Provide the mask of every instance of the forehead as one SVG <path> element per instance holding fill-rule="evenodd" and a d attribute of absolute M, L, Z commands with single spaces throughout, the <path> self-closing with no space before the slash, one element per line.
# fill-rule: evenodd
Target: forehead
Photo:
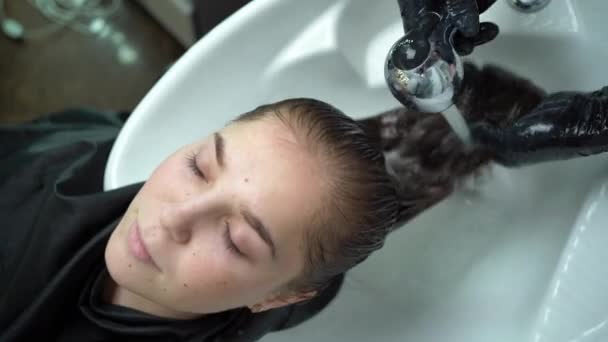
<path fill-rule="evenodd" d="M 231 124 L 221 132 L 225 139 L 226 171 L 242 189 L 243 197 L 250 207 L 264 222 L 278 245 L 279 255 L 283 245 L 287 249 L 302 246 L 304 230 L 310 226 L 310 222 L 320 205 L 325 194 L 321 163 L 295 136 L 291 130 L 278 119 L 263 119 L 254 121 Z"/>

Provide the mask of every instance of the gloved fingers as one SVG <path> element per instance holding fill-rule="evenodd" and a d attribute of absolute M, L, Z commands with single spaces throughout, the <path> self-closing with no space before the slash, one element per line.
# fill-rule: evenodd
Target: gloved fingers
<path fill-rule="evenodd" d="M 594 110 L 597 113 L 608 113 L 608 87 L 606 87 L 601 90 L 594 93 L 594 96 L 592 96 L 592 103 L 593 101 L 595 107 Z"/>
<path fill-rule="evenodd" d="M 608 151 L 608 114 L 606 110 L 608 106 L 608 87 L 592 92 L 560 92 L 549 95 L 535 108 L 512 125 L 503 129 L 485 122 L 474 125 L 471 129 L 472 136 L 475 142 L 493 151 L 495 160 L 505 166 L 518 166 L 552 160 L 562 160 L 584 155 L 589 155 Z"/>
<path fill-rule="evenodd" d="M 505 130 L 497 127 L 486 122 L 481 122 L 476 124 L 471 127 L 471 135 L 476 143 L 489 147 L 493 149 L 497 149 L 504 144 Z"/>
<path fill-rule="evenodd" d="M 398 0 L 398 4 L 400 9 L 401 16 L 403 20 L 404 26 L 404 31 L 407 32 L 413 29 L 417 28 L 420 13 L 425 12 L 429 8 L 429 4 L 430 0 Z"/>
<path fill-rule="evenodd" d="M 495 24 L 491 22 L 484 22 L 480 24 L 479 33 L 474 37 L 472 39 L 475 45 L 476 46 L 484 44 L 495 39 L 499 32 L 499 27 Z"/>
<path fill-rule="evenodd" d="M 458 33 L 456 33 L 453 39 L 453 45 L 454 49 L 458 55 L 463 56 L 467 56 L 471 54 L 473 52 L 475 45 L 472 41 L 468 39 L 463 39 L 459 37 L 463 37 Z"/>
<path fill-rule="evenodd" d="M 584 115 L 596 115 L 600 113 L 605 116 L 605 109 L 608 105 L 608 86 L 592 92 L 561 92 L 552 94 L 542 103 L 547 105 L 541 108 L 544 110 L 551 109 L 556 110 L 562 107 L 562 111 L 569 110 L 574 113 L 572 114 L 580 117 Z"/>
<path fill-rule="evenodd" d="M 606 101 L 608 101 L 608 86 L 606 86 L 604 87 L 591 93 L 590 96 L 591 98 L 598 99 Z"/>
<path fill-rule="evenodd" d="M 445 24 L 440 22 L 440 17 L 431 13 L 427 13 L 419 16 L 418 15 L 417 30 L 423 34 L 426 39 L 428 39 L 434 34 L 432 33 L 444 30 Z"/>
<path fill-rule="evenodd" d="M 523 116 L 522 119 L 530 117 L 547 116 L 556 116 L 571 108 L 574 104 L 576 106 L 577 99 L 582 96 L 580 93 L 572 92 L 558 92 L 560 93 L 555 93 L 548 96 L 535 108 L 531 110 L 529 114 Z"/>
<path fill-rule="evenodd" d="M 519 150 L 525 151 L 526 147 L 522 145 L 522 141 L 517 138 L 518 134 L 510 128 L 500 128 L 487 123 L 479 123 L 471 128 L 472 137 L 476 143 L 490 150 L 493 155 L 492 159 L 503 166 L 508 167 L 517 167 L 525 164 L 525 158 L 528 154 Z"/>
<path fill-rule="evenodd" d="M 456 25 L 459 32 L 466 37 L 473 37 L 477 35 L 479 31 L 479 13 L 476 0 L 446 0 L 447 17 L 449 21 Z"/>
<path fill-rule="evenodd" d="M 495 0 L 477 0 L 478 11 L 480 15 L 481 14 L 483 13 L 497 1 Z"/>
<path fill-rule="evenodd" d="M 499 28 L 496 24 L 489 22 L 480 23 L 478 35 L 470 38 L 464 36 L 460 31 L 456 31 L 452 39 L 452 43 L 457 53 L 461 56 L 465 56 L 471 54 L 475 46 L 481 45 L 486 43 L 496 38 L 499 32 Z"/>

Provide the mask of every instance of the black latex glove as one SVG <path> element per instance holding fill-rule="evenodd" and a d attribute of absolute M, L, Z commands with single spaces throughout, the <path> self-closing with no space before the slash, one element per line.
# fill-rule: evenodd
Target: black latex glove
<path fill-rule="evenodd" d="M 450 31 L 454 28 L 457 30 L 452 38 L 452 43 L 457 53 L 462 56 L 472 53 L 474 47 L 489 42 L 495 38 L 499 30 L 497 25 L 489 22 L 479 23 L 479 15 L 489 8 L 496 0 L 398 0 L 401 14 L 404 24 L 404 30 L 407 32 L 414 28 L 425 25 L 420 21 L 425 19 L 419 14 L 429 11 L 439 13 L 442 17 L 442 21 L 433 33 L 436 37 L 433 39 L 448 40 L 450 35 L 445 32 Z"/>
<path fill-rule="evenodd" d="M 608 151 L 608 86 L 600 90 L 588 93 L 578 92 L 561 92 L 550 95 L 528 114 L 518 120 L 510 127 L 502 128 L 486 123 L 478 124 L 472 128 L 472 135 L 476 141 L 489 147 L 496 152 L 498 162 L 507 166 L 516 166 L 553 160 L 561 160 L 590 155 Z"/>

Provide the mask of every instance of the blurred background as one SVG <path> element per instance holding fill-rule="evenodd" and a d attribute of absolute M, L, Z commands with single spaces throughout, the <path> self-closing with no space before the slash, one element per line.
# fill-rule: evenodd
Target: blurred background
<path fill-rule="evenodd" d="M 248 0 L 7 0 L 0 1 L 0 122 L 19 122 L 31 120 L 48 113 L 69 108 L 88 108 L 102 110 L 131 111 L 166 70 L 198 39 L 227 17 L 246 4 Z"/>

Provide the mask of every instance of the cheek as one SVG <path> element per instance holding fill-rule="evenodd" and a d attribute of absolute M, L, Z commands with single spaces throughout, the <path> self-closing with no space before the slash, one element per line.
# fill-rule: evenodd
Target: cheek
<path fill-rule="evenodd" d="M 238 265 L 231 261 L 229 256 L 223 251 L 212 250 L 208 251 L 197 249 L 186 254 L 180 261 L 180 265 L 176 273 L 177 278 L 183 283 L 182 286 L 197 289 L 200 291 L 209 293 L 216 292 L 220 293 L 237 289 L 245 283 L 247 278 L 248 270 L 240 265 Z"/>
<path fill-rule="evenodd" d="M 161 196 L 165 197 L 172 192 L 168 190 L 183 188 L 183 184 L 188 178 L 184 164 L 179 164 L 180 156 L 172 156 L 157 167 L 145 183 L 141 191 L 143 195 Z"/>
<path fill-rule="evenodd" d="M 227 308 L 251 305 L 263 300 L 272 290 L 271 277 L 266 276 L 255 267 L 247 263 L 235 260 L 235 257 L 229 255 L 227 251 L 222 251 L 215 249 L 208 253 L 192 251 L 180 260 L 180 267 L 176 270 L 174 286 L 178 288 L 184 297 L 194 297 L 193 301 L 205 302 L 208 306 L 210 301 L 220 303 Z"/>

